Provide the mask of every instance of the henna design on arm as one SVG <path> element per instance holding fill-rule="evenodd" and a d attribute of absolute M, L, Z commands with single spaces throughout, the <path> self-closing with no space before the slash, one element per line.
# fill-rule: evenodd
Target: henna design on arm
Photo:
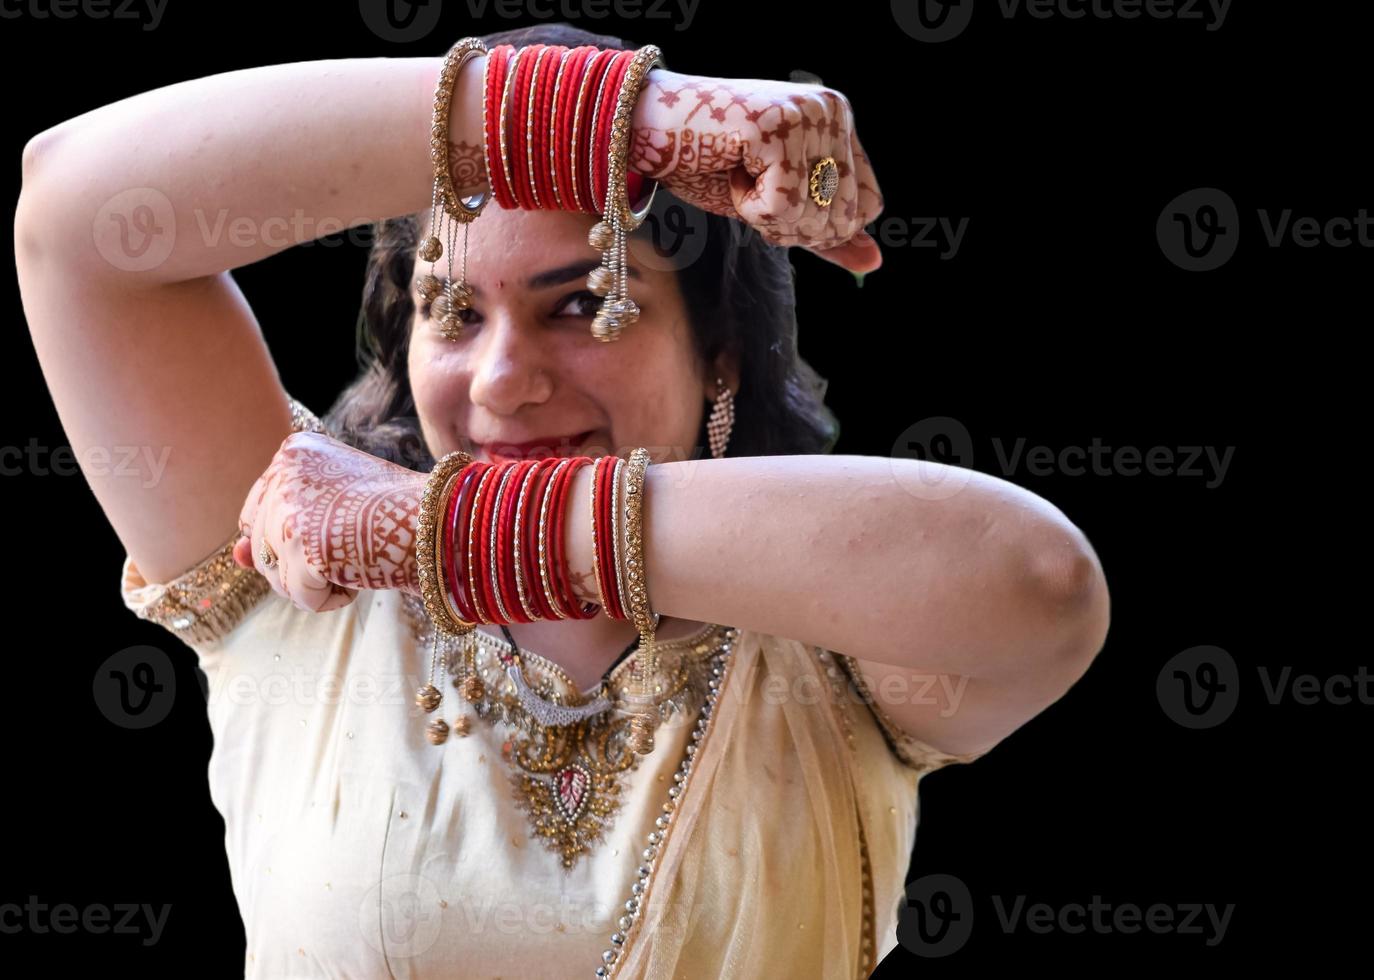
<path fill-rule="evenodd" d="M 342 453 L 290 440 L 279 451 L 274 465 L 281 469 L 284 481 L 278 490 L 283 513 L 279 532 L 284 542 L 299 538 L 308 563 L 332 583 L 354 589 L 401 589 L 419 594 L 419 584 L 414 555 L 423 475 L 352 450 Z"/>
<path fill-rule="evenodd" d="M 450 177 L 456 194 L 461 197 L 469 197 L 479 195 L 488 185 L 485 165 L 484 146 L 451 140 L 448 149 L 448 162 Z"/>
<path fill-rule="evenodd" d="M 650 72 L 632 135 L 629 164 L 632 169 L 662 183 L 669 191 L 705 211 L 744 221 L 739 211 L 747 205 L 749 221 L 766 241 L 776 245 L 802 244 L 823 248 L 846 241 L 882 208 L 869 161 L 853 133 L 853 112 L 842 93 L 824 87 L 748 79 L 699 78 L 656 69 Z M 810 169 L 817 155 L 834 156 L 842 185 L 829 209 L 819 210 L 809 198 Z M 736 204 L 730 177 L 740 170 L 756 179 Z M 758 180 L 772 168 L 769 179 Z"/>

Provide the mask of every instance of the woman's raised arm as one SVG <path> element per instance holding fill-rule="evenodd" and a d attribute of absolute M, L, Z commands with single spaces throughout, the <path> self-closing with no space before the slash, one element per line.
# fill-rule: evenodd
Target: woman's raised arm
<path fill-rule="evenodd" d="M 255 318 L 228 272 L 308 240 L 430 207 L 433 171 L 429 147 L 434 92 L 444 58 L 325 60 L 239 70 L 160 88 L 77 116 L 34 137 L 26 147 L 14 242 L 25 312 L 44 374 L 73 450 L 83 462 L 137 450 L 138 467 L 82 465 L 102 508 L 146 579 L 162 582 L 184 571 L 230 540 L 245 494 L 292 428 L 288 400 Z M 855 272 L 875 269 L 882 259 L 862 228 L 883 206 L 875 177 L 858 141 L 848 99 L 824 86 L 741 79 L 698 78 L 656 68 L 634 107 L 629 165 L 693 204 L 748 222 L 775 243 L 807 247 Z M 486 58 L 468 59 L 458 79 L 449 121 L 451 171 L 462 196 L 483 191 L 482 80 Z M 839 188 L 831 207 L 811 215 L 804 184 L 811 157 L 821 145 L 839 162 Z M 719 99 L 720 112 L 699 111 Z"/>
<path fill-rule="evenodd" d="M 166 581 L 210 554 L 234 534 L 244 495 L 292 428 L 287 398 L 255 317 L 228 271 L 261 260 L 292 245 L 386 217 L 425 210 L 431 193 L 429 138 L 434 91 L 443 58 L 332 59 L 270 66 L 209 76 L 142 93 L 77 116 L 35 136 L 24 149 L 22 190 L 15 219 L 15 255 L 25 312 L 42 370 L 71 446 L 100 504 L 131 557 L 149 581 Z M 483 58 L 472 58 L 460 78 L 450 121 L 450 140 L 481 147 L 480 82 Z"/>

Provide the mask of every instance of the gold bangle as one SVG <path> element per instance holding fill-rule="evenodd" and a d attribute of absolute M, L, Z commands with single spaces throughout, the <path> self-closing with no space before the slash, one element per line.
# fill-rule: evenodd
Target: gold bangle
<path fill-rule="evenodd" d="M 472 630 L 476 624 L 467 622 L 451 614 L 446 600 L 440 592 L 447 587 L 440 576 L 436 562 L 437 535 L 442 533 L 442 522 L 438 511 L 446 504 L 447 494 L 443 491 L 451 487 L 453 477 L 473 460 L 466 452 L 456 451 L 441 458 L 433 468 L 422 492 L 417 526 L 416 547 L 416 564 L 424 605 L 437 629 L 452 635 L 462 635 Z"/>
<path fill-rule="evenodd" d="M 447 509 L 458 482 L 464 474 L 460 471 L 449 478 L 445 484 L 440 496 L 441 502 L 435 513 L 437 524 L 434 537 L 435 545 L 434 569 L 439 593 L 449 614 L 454 621 L 460 623 L 467 623 L 455 605 L 455 599 L 446 579 L 446 543 L 448 539 L 448 528 L 446 522 Z"/>
<path fill-rule="evenodd" d="M 450 169 L 449 122 L 452 101 L 461 70 L 470 58 L 478 54 L 489 55 L 484 40 L 476 37 L 467 37 L 456 43 L 447 54 L 438 80 L 431 132 L 431 155 L 434 172 L 445 212 L 461 223 L 468 223 L 476 219 L 493 197 L 490 185 L 481 195 L 461 199 L 453 185 Z"/>
<path fill-rule="evenodd" d="M 652 636 L 659 618 L 652 610 L 648 594 L 644 552 L 644 509 L 646 471 L 650 461 L 650 454 L 646 448 L 640 446 L 630 454 L 625 480 L 624 531 L 625 538 L 624 561 L 624 579 L 626 583 L 626 606 L 635 624 L 649 640 L 648 645 L 652 649 Z"/>
<path fill-rule="evenodd" d="M 648 449 L 639 446 L 631 453 L 626 482 L 625 556 L 626 576 L 629 585 L 628 604 L 631 616 L 641 633 L 641 651 L 637 659 L 638 682 L 633 691 L 628 691 L 621 697 L 630 715 L 629 744 L 632 751 L 641 756 L 652 754 L 654 748 L 654 731 L 660 718 L 656 692 L 652 688 L 658 673 L 658 658 L 654 634 L 660 618 L 651 612 L 647 590 L 643 549 L 643 503 L 645 495 L 644 477 L 649 461 Z"/>
<path fill-rule="evenodd" d="M 631 210 L 628 198 L 627 174 L 630 145 L 632 141 L 632 119 L 634 110 L 652 69 L 665 66 L 661 51 L 656 45 L 646 45 L 636 51 L 623 80 L 612 124 L 608 189 L 608 212 L 613 207 L 620 211 L 623 229 L 627 232 L 637 229 L 649 214 L 658 186 L 658 181 L 651 181 L 650 193 L 640 212 Z"/>
<path fill-rule="evenodd" d="M 641 225 L 651 210 L 658 184 L 651 181 L 650 193 L 640 211 L 632 211 L 629 204 L 627 180 L 632 114 L 650 70 L 663 65 L 661 50 L 654 45 L 647 45 L 635 52 L 624 76 L 613 116 L 608 156 L 608 178 L 602 218 L 589 232 L 588 243 L 602 252 L 602 264 L 588 275 L 588 290 L 605 298 L 591 324 L 591 333 L 598 340 L 608 342 L 617 340 L 625 328 L 639 321 L 640 309 L 628 294 L 627 235 Z"/>

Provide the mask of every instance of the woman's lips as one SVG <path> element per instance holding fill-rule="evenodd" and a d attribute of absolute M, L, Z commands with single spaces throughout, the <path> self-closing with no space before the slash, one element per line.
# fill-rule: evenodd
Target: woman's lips
<path fill-rule="evenodd" d="M 494 461 L 516 459 L 534 459 L 574 455 L 597 430 L 587 430 L 570 436 L 545 437 L 521 443 L 496 442 L 481 444 L 482 451 Z"/>

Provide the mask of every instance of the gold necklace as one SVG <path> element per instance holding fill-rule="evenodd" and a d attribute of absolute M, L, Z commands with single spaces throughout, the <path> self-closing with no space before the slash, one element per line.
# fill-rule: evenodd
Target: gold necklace
<path fill-rule="evenodd" d="M 471 714 L 492 726 L 499 723 L 513 729 L 503 741 L 500 753 L 512 770 L 510 779 L 516 807 L 527 814 L 533 835 L 560 856 L 565 871 L 571 871 L 579 858 L 602 841 L 621 805 L 623 773 L 638 769 L 640 757 L 629 748 L 631 715 L 617 710 L 626 691 L 637 690 L 633 655 L 620 662 L 597 688 L 580 693 L 566 672 L 554 662 L 526 649 L 517 654 L 508 642 L 476 629 L 462 638 L 440 633 L 438 640 L 446 669 L 471 711 L 453 720 L 452 731 L 461 737 L 469 734 Z M 653 716 L 656 726 L 677 714 L 696 712 L 706 700 L 712 677 L 712 658 L 728 645 L 732 629 L 708 623 L 691 636 L 654 644 L 659 658 L 653 686 L 658 710 Z M 419 597 L 400 593 L 413 635 L 423 650 L 435 642 L 434 627 Z M 530 694 L 552 709 L 585 707 L 605 699 L 607 707 L 563 723 L 550 723 L 545 711 L 531 708 Z"/>

